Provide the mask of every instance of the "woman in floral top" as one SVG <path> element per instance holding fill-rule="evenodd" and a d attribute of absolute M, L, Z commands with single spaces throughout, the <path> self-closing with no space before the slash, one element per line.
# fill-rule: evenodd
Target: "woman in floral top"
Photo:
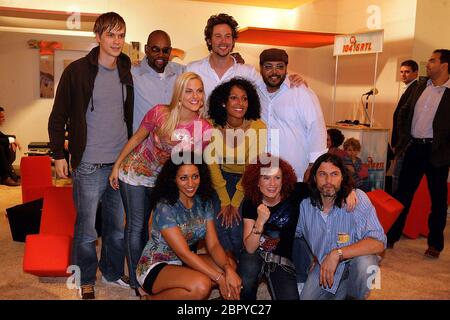
<path fill-rule="evenodd" d="M 135 270 L 144 246 L 148 239 L 148 222 L 150 214 L 149 205 L 149 196 L 162 166 L 170 157 L 172 153 L 182 149 L 202 150 L 210 138 L 204 138 L 203 134 L 212 126 L 202 118 L 202 114 L 204 103 L 204 95 L 203 82 L 197 74 L 189 72 L 181 75 L 176 79 L 171 105 L 157 105 L 148 112 L 143 119 L 139 128 L 124 147 L 115 163 L 109 178 L 112 188 L 120 190 L 126 214 L 125 239 L 125 246 L 130 277 L 130 287 L 135 289 L 137 296 L 139 284 L 136 279 Z"/>
<path fill-rule="evenodd" d="M 138 281 L 142 287 L 141 294 L 148 293 L 150 299 L 207 299 L 210 295 L 212 284 L 217 284 L 222 295 L 226 299 L 239 299 L 241 287 L 241 281 L 230 261 L 218 240 L 214 224 L 214 213 L 212 208 L 211 199 L 213 192 L 208 166 L 204 162 L 202 157 L 191 152 L 186 152 L 177 158 L 173 157 L 165 163 L 157 179 L 150 202 L 153 210 L 151 233 L 150 238 L 143 251 L 136 273 Z M 208 254 L 196 254 L 190 250 L 190 246 L 205 238 Z"/>

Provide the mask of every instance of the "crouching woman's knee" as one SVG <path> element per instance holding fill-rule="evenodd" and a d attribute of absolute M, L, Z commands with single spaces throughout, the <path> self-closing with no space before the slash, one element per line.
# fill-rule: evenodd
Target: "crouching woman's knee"
<path fill-rule="evenodd" d="M 195 278 L 191 283 L 188 290 L 189 292 L 189 298 L 187 299 L 198 300 L 203 300 L 208 299 L 212 289 L 212 281 L 205 275 L 200 275 L 196 277 Z"/>

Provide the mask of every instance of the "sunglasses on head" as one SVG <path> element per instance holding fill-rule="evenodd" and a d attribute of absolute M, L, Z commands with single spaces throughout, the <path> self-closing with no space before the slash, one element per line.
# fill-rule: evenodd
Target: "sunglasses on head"
<path fill-rule="evenodd" d="M 171 47 L 167 47 L 161 48 L 157 46 L 150 46 L 146 45 L 146 50 L 150 50 L 151 52 L 156 53 L 162 52 L 164 54 L 170 54 L 170 53 L 172 49 Z"/>

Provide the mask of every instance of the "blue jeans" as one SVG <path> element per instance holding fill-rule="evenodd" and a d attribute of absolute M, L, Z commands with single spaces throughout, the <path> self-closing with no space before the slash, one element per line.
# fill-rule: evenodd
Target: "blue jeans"
<path fill-rule="evenodd" d="M 297 282 L 300 283 L 305 283 L 307 279 L 310 266 L 313 261 L 313 256 L 310 250 L 308 245 L 303 237 L 301 238 L 294 238 L 293 245 L 292 257 L 294 265 L 295 265 Z"/>
<path fill-rule="evenodd" d="M 266 263 L 260 255 L 258 250 L 252 254 L 248 253 L 244 248 L 240 255 L 237 271 L 242 281 L 241 300 L 256 300 L 257 296 L 257 290 L 259 282 L 262 276 L 265 276 L 268 282 L 269 291 L 273 300 L 299 300 L 295 271 L 295 270 L 288 266 L 276 264 L 272 262 Z"/>
<path fill-rule="evenodd" d="M 138 288 L 139 284 L 136 278 L 136 271 L 137 265 L 142 253 L 143 249 L 149 238 L 148 226 L 150 215 L 150 196 L 152 189 L 151 187 L 141 186 L 134 186 L 119 180 L 120 191 L 126 215 L 125 236 L 125 243 L 130 282 L 130 288 Z"/>
<path fill-rule="evenodd" d="M 81 285 L 90 284 L 95 284 L 97 267 L 98 265 L 104 277 L 109 281 L 114 281 L 120 278 L 124 273 L 125 252 L 124 247 L 124 212 L 121 199 L 120 192 L 111 188 L 108 178 L 111 172 L 112 165 L 100 165 L 81 162 L 73 172 L 73 196 L 77 214 L 74 235 L 72 253 L 72 264 L 79 266 L 81 273 Z M 96 212 L 100 200 L 102 204 L 102 244 L 100 262 L 97 261 L 96 246 L 97 233 L 95 227 Z"/>
<path fill-rule="evenodd" d="M 216 218 L 221 208 L 220 198 L 215 193 L 213 200 L 214 209 L 216 216 L 215 222 L 218 238 L 225 251 L 231 251 L 237 260 L 238 259 L 243 245 L 243 223 L 242 221 L 237 225 L 234 223 L 232 227 L 228 228 L 222 225 L 222 218 Z M 222 171 L 223 178 L 226 180 L 226 187 L 228 194 L 231 200 L 236 190 L 236 185 L 243 175 L 237 174 L 229 173 Z M 241 205 L 239 208 L 239 213 L 242 219 Z"/>
<path fill-rule="evenodd" d="M 367 255 L 353 258 L 347 263 L 336 294 L 333 294 L 323 289 L 319 284 L 319 278 L 316 276 L 309 276 L 306 282 L 299 300 L 334 300 L 355 299 L 362 300 L 366 299 L 370 291 L 368 284 L 369 277 L 373 278 L 374 269 L 378 270 L 378 264 L 379 258 L 375 255 Z M 320 264 L 316 264 L 315 269 L 320 268 Z"/>

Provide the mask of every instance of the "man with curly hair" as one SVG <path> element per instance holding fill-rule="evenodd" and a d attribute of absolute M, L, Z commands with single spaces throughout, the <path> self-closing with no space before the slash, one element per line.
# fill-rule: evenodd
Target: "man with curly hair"
<path fill-rule="evenodd" d="M 208 19 L 207 24 L 204 30 L 205 41 L 209 50 L 210 54 L 206 57 L 200 60 L 194 61 L 187 65 L 187 71 L 191 71 L 199 74 L 202 78 L 206 95 L 208 97 L 214 88 L 221 83 L 238 76 L 253 81 L 258 80 L 258 75 L 254 67 L 247 64 L 238 63 L 231 53 L 233 51 L 236 39 L 238 38 L 238 34 L 237 30 L 238 24 L 232 16 L 223 13 L 217 15 L 213 15 Z"/>
<path fill-rule="evenodd" d="M 205 58 L 189 63 L 186 70 L 199 74 L 203 80 L 206 97 L 208 98 L 211 93 L 216 86 L 235 77 L 241 77 L 251 81 L 256 85 L 261 79 L 259 75 L 253 66 L 242 63 L 241 57 L 236 53 L 232 54 L 238 34 L 238 22 L 231 16 L 225 13 L 221 13 L 216 15 L 212 15 L 208 20 L 204 32 L 205 40 L 210 54 Z M 295 74 L 289 76 L 293 86 L 298 86 L 304 83 L 301 76 Z"/>

